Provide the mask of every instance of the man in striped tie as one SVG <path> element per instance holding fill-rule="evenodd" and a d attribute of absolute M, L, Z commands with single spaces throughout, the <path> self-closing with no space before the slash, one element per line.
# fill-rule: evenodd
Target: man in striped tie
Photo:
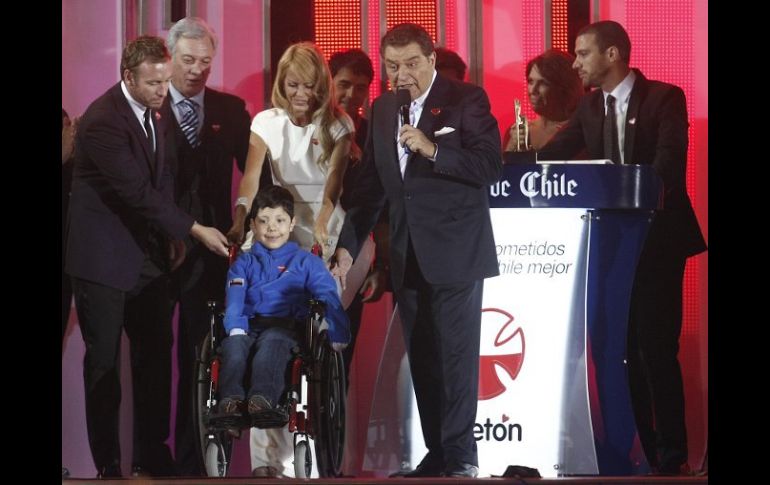
<path fill-rule="evenodd" d="M 173 71 L 168 95 L 160 114 L 168 120 L 167 153 L 175 178 L 175 202 L 202 223 L 226 230 L 231 227 L 231 190 L 234 159 L 242 172 L 248 148 L 250 117 L 241 98 L 216 91 L 206 86 L 217 47 L 217 36 L 201 18 L 187 17 L 178 21 L 169 31 L 167 45 L 172 57 Z M 223 299 L 227 266 L 227 260 L 212 255 L 193 239 L 187 237 L 185 241 L 186 259 L 171 275 L 171 306 L 180 303 L 177 354 L 179 372 L 175 435 L 175 455 L 179 474 L 183 476 L 201 476 L 203 471 L 196 449 L 199 445 L 194 426 L 190 403 L 193 395 L 192 378 L 195 346 L 200 344 L 208 329 L 206 301 L 210 299 Z"/>

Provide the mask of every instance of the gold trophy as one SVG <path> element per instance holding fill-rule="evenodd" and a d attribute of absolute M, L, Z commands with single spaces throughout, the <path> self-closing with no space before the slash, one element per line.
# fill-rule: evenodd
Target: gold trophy
<path fill-rule="evenodd" d="M 515 147 L 514 151 L 519 152 L 527 151 L 531 150 L 528 122 L 526 118 L 521 112 L 521 103 L 519 99 L 514 99 L 514 122 L 510 129 L 511 133 L 511 137 L 515 140 L 514 147 Z"/>

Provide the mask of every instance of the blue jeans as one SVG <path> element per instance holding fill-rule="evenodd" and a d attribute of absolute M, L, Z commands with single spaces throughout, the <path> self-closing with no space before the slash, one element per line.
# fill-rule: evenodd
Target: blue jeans
<path fill-rule="evenodd" d="M 287 367 L 292 358 L 291 350 L 297 343 L 295 331 L 279 327 L 270 327 L 261 329 L 251 329 L 248 335 L 229 336 L 222 341 L 219 389 L 220 398 L 245 399 L 246 396 L 261 395 L 268 399 L 273 405 L 277 404 L 286 385 L 286 377 Z M 249 355 L 255 345 L 256 349 L 251 364 L 251 374 L 250 387 L 247 394 L 243 386 L 245 373 Z"/>

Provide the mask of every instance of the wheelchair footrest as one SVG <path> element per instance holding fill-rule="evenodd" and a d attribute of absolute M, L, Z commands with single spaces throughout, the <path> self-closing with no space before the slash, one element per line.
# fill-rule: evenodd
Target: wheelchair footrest
<path fill-rule="evenodd" d="M 248 415 L 210 414 L 208 421 L 208 428 L 215 430 L 222 431 L 230 429 L 241 429 L 250 427 L 250 419 Z"/>
<path fill-rule="evenodd" d="M 264 410 L 251 415 L 251 426 L 264 429 L 267 428 L 279 428 L 285 426 L 289 420 L 289 415 L 287 410 L 283 407 L 273 408 L 274 409 Z"/>

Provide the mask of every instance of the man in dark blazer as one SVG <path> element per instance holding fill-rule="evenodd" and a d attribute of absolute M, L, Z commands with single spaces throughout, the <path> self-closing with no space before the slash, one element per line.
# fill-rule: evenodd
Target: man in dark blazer
<path fill-rule="evenodd" d="M 684 92 L 676 86 L 646 79 L 638 69 L 629 69 L 630 41 L 626 32 L 618 22 L 601 21 L 582 28 L 576 39 L 574 66 L 586 87 L 600 87 L 584 97 L 569 122 L 537 155 L 540 160 L 569 159 L 585 148 L 590 159 L 610 158 L 616 163 L 653 165 L 663 182 L 664 192 L 663 208 L 656 212 L 638 264 L 631 299 L 628 341 L 628 375 L 634 413 L 641 442 L 650 465 L 660 473 L 677 474 L 688 471 L 682 376 L 677 356 L 682 317 L 682 282 L 686 259 L 705 250 L 706 246 L 686 190 L 686 164 L 688 141 L 688 122 Z M 614 115 L 608 107 L 613 104 L 615 122 L 610 136 L 604 137 L 604 120 Z"/>
<path fill-rule="evenodd" d="M 217 36 L 204 20 L 196 17 L 187 17 L 176 22 L 169 31 L 166 44 L 172 56 L 172 77 L 168 95 L 160 112 L 170 125 L 167 153 L 175 181 L 175 200 L 180 207 L 202 223 L 226 232 L 232 224 L 232 203 L 231 196 L 233 159 L 242 171 L 248 149 L 250 117 L 241 98 L 205 87 L 217 48 Z M 184 238 L 186 257 L 181 266 L 171 274 L 171 306 L 179 302 L 179 319 L 177 339 L 177 358 L 178 370 L 175 437 L 175 457 L 179 476 L 203 476 L 199 437 L 196 433 L 192 403 L 195 395 L 193 378 L 196 350 L 209 330 L 209 312 L 206 301 L 213 299 L 223 301 L 228 261 L 212 253 L 190 236 Z M 186 113 L 190 108 L 195 110 L 194 115 Z"/>
<path fill-rule="evenodd" d="M 87 426 L 90 446 L 99 477 L 120 477 L 119 417 L 120 391 L 118 358 L 121 332 L 124 327 L 130 340 L 134 407 L 133 474 L 169 475 L 175 473 L 170 451 L 165 444 L 169 432 L 171 328 L 168 323 L 164 272 L 182 257 L 172 240 L 180 240 L 188 234 L 200 240 L 211 250 L 227 256 L 226 239 L 217 229 L 200 225 L 173 203 L 171 174 L 163 156 L 166 120 L 156 114 L 167 93 L 171 72 L 170 57 L 162 39 L 145 35 L 129 43 L 122 53 L 121 68 L 122 80 L 90 105 L 81 118 L 76 136 L 74 168 L 67 233 L 66 270 L 72 277 L 77 313 L 86 348 L 84 363 Z"/>
<path fill-rule="evenodd" d="M 499 274 L 489 213 L 487 186 L 498 180 L 502 169 L 499 131 L 485 92 L 481 88 L 436 75 L 434 46 L 428 32 L 414 24 L 401 24 L 386 32 L 379 49 L 392 87 L 408 90 L 409 123 L 401 124 L 396 93 L 385 93 L 373 103 L 371 124 L 364 152 L 362 171 L 354 197 L 355 205 L 347 213 L 332 271 L 343 278 L 363 240 L 370 232 L 385 201 L 389 203 L 391 276 L 403 326 L 427 454 L 415 470 L 405 474 L 411 477 L 475 477 L 478 472 L 478 460 L 473 431 L 477 407 L 478 366 L 483 279 Z"/>

